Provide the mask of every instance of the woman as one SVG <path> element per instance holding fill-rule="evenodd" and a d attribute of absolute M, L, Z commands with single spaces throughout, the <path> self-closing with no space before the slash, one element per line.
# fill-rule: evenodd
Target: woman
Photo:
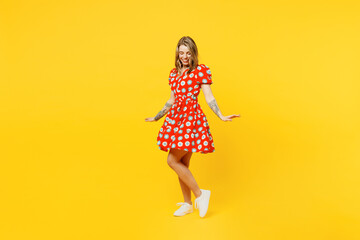
<path fill-rule="evenodd" d="M 177 203 L 180 207 L 174 214 L 174 216 L 182 216 L 193 211 L 193 206 L 191 200 L 191 190 L 195 196 L 195 208 L 199 209 L 199 213 L 200 217 L 205 217 L 208 208 L 210 196 L 210 190 L 200 189 L 192 174 L 189 169 L 189 163 L 193 152 L 210 153 L 215 151 L 213 140 L 206 117 L 198 103 L 197 97 L 201 89 L 203 92 L 207 103 L 217 116 L 224 121 L 231 121 L 232 118 L 239 117 L 241 115 L 234 115 L 224 116 L 222 115 L 210 88 L 212 81 L 211 73 L 209 67 L 204 64 L 198 64 L 198 54 L 197 47 L 192 38 L 185 36 L 180 39 L 176 48 L 175 67 L 170 72 L 168 85 L 169 84 L 171 88 L 171 95 L 164 107 L 155 117 L 145 119 L 145 121 L 157 121 L 166 114 L 166 118 L 158 134 L 157 139 L 160 150 L 166 151 L 170 150 L 168 155 L 167 162 L 172 169 L 177 173 L 184 198 L 184 202 Z"/>

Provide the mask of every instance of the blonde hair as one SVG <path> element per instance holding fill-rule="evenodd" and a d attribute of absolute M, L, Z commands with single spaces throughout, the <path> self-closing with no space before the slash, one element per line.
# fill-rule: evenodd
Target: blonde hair
<path fill-rule="evenodd" d="M 175 65 L 177 73 L 180 73 L 180 71 L 183 66 L 183 65 L 180 59 L 179 58 L 179 49 L 181 45 L 185 45 L 189 50 L 191 54 L 191 56 L 189 60 L 189 70 L 185 73 L 187 74 L 194 70 L 198 65 L 198 50 L 194 40 L 190 37 L 188 36 L 184 36 L 179 40 L 176 48 L 175 61 Z"/>

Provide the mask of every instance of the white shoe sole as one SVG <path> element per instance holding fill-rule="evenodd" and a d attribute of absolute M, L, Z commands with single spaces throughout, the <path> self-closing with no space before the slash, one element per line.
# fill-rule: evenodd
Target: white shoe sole
<path fill-rule="evenodd" d="M 185 215 L 193 212 L 193 210 L 190 210 L 181 214 L 175 214 L 174 212 L 174 216 L 184 216 Z"/>

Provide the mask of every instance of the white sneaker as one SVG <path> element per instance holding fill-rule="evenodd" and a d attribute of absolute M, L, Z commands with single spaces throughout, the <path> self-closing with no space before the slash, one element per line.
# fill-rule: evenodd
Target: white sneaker
<path fill-rule="evenodd" d="M 179 202 L 181 203 L 177 203 L 177 205 L 181 205 L 181 207 L 177 210 L 174 212 L 174 216 L 183 216 L 189 213 L 192 213 L 193 211 L 193 205 L 185 202 Z"/>
<path fill-rule="evenodd" d="M 208 190 L 200 189 L 202 193 L 199 197 L 195 199 L 195 208 L 198 209 L 199 209 L 199 213 L 200 217 L 204 217 L 206 215 L 208 208 L 210 197 L 210 190 Z"/>

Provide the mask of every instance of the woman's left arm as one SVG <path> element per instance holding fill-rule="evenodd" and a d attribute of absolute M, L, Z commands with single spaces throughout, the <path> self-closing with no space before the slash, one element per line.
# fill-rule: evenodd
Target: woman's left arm
<path fill-rule="evenodd" d="M 208 105 L 218 117 L 222 120 L 223 120 L 223 116 L 216 101 L 215 97 L 214 97 L 211 89 L 210 84 L 201 84 L 201 88 L 204 94 L 205 98 L 205 99 Z"/>
<path fill-rule="evenodd" d="M 240 114 L 235 114 L 227 116 L 223 116 L 215 99 L 211 90 L 210 84 L 202 84 L 201 87 L 202 91 L 203 91 L 206 101 L 209 106 L 213 111 L 221 120 L 226 121 L 232 121 L 233 118 L 240 117 Z"/>

